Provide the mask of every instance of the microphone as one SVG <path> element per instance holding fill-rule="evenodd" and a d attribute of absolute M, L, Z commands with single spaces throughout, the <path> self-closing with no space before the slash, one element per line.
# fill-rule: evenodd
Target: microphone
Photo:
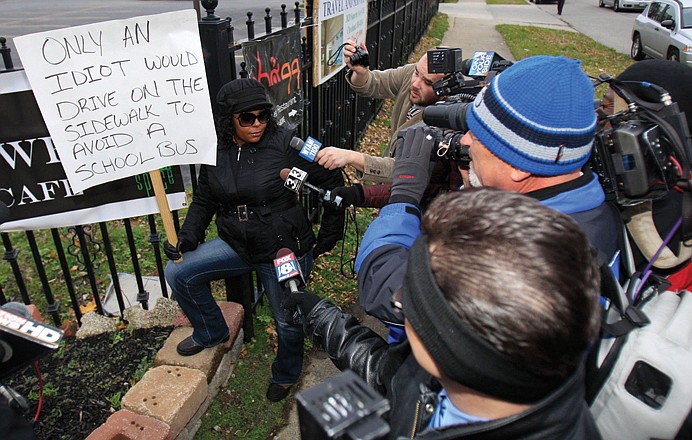
<path fill-rule="evenodd" d="M 43 356 L 50 350 L 57 349 L 63 336 L 63 331 L 31 319 L 31 313 L 25 305 L 17 302 L 10 302 L 0 307 L 0 378 L 10 374 L 23 366 L 28 362 Z"/>
<path fill-rule="evenodd" d="M 331 191 L 322 189 L 307 182 L 308 173 L 294 166 L 292 169 L 285 168 L 280 171 L 280 177 L 284 182 L 284 186 L 299 195 L 303 187 L 307 188 L 318 193 L 323 201 L 333 203 L 338 208 L 340 207 L 343 199 L 341 196 L 335 196 L 333 201 L 331 198 Z"/>
<path fill-rule="evenodd" d="M 293 137 L 289 143 L 289 146 L 298 151 L 300 156 L 309 162 L 314 162 L 316 156 L 320 149 L 322 145 L 319 141 L 309 136 L 308 136 L 305 141 L 297 137 Z"/>
<path fill-rule="evenodd" d="M 275 269 L 278 282 L 289 286 L 292 293 L 298 291 L 300 286 L 305 284 L 298 260 L 296 258 L 294 253 L 289 248 L 281 248 L 277 253 L 274 262 Z"/>
<path fill-rule="evenodd" d="M 0 310 L 8 312 L 19 317 L 26 318 L 30 318 L 31 314 L 28 308 L 24 304 L 17 302 L 9 302 L 1 306 L 0 305 Z M 13 350 L 11 346 L 1 339 L 0 340 L 0 363 L 3 363 L 7 361 L 11 358 L 13 354 Z"/>
<path fill-rule="evenodd" d="M 287 285 L 292 293 L 298 292 L 300 286 L 305 284 L 300 265 L 293 252 L 287 248 L 281 248 L 277 253 L 274 262 L 277 280 L 281 284 Z M 298 325 L 302 324 L 302 317 L 303 311 L 298 305 L 291 318 L 294 324 Z"/>

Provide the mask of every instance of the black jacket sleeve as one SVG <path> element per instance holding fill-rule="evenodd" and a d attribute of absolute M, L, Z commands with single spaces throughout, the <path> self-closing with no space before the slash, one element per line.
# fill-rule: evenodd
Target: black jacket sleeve
<path fill-rule="evenodd" d="M 359 323 L 355 317 L 342 311 L 330 302 L 323 300 L 315 306 L 306 319 L 305 326 L 305 334 L 309 336 L 317 346 L 322 347 L 329 356 L 335 366 L 341 370 L 348 368 L 364 379 L 368 384 L 382 394 L 386 395 L 391 379 L 405 358 L 410 352 L 408 342 L 391 346 L 375 332 L 369 328 Z"/>
<path fill-rule="evenodd" d="M 219 203 L 211 193 L 208 180 L 207 166 L 202 164 L 198 179 L 198 185 L 187 213 L 183 224 L 178 234 L 179 238 L 184 237 L 192 242 L 197 243 L 201 242 L 204 238 L 205 231 L 219 207 Z"/>

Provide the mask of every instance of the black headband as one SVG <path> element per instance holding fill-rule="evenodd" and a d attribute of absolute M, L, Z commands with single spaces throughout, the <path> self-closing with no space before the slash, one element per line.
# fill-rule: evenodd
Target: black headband
<path fill-rule="evenodd" d="M 421 340 L 426 349 L 446 377 L 475 390 L 504 400 L 519 403 L 534 403 L 561 385 L 562 379 L 554 377 L 543 377 L 530 372 L 514 362 L 468 328 L 456 312 L 451 308 L 436 282 L 430 266 L 427 235 L 421 234 L 410 250 L 403 294 L 403 304 L 404 314 Z"/>

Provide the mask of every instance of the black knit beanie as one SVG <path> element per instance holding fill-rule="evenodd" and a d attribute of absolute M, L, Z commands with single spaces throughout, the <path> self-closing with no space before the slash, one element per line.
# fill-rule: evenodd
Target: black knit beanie
<path fill-rule="evenodd" d="M 266 91 L 261 83 L 252 79 L 242 78 L 233 80 L 224 85 L 219 91 L 217 95 L 217 102 L 221 114 L 233 114 L 253 110 L 267 109 L 273 106 L 268 100 Z"/>

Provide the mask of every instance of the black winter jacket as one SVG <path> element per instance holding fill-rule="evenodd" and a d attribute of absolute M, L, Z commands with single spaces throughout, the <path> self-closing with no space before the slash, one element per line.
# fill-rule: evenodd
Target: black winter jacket
<path fill-rule="evenodd" d="M 321 253 L 331 250 L 343 236 L 344 214 L 325 205 L 317 243 L 309 220 L 295 193 L 285 188 L 279 172 L 283 169 L 297 167 L 307 172 L 309 182 L 324 189 L 330 189 L 344 184 L 340 170 L 330 171 L 315 163 L 310 163 L 299 156 L 297 151 L 288 146 L 294 132 L 280 127 L 268 128 L 259 143 L 246 143 L 240 148 L 235 145 L 218 147 L 216 166 L 203 165 L 200 170 L 197 187 L 183 225 L 178 236 L 197 243 L 203 240 L 206 229 L 215 214 L 219 237 L 231 245 L 235 251 L 249 263 L 265 263 L 273 260 L 278 250 L 284 247 L 291 249 L 297 256 L 302 256 L 315 245 L 315 252 Z"/>
<path fill-rule="evenodd" d="M 596 440 L 601 438 L 592 419 L 584 399 L 584 387 L 583 370 L 579 369 L 558 389 L 523 412 L 509 417 L 483 422 L 425 430 L 437 404 L 437 395 L 441 388 L 440 383 L 416 363 L 408 341 L 390 346 L 378 335 L 367 327 L 360 325 L 356 318 L 340 310 L 323 299 L 307 316 L 304 332 L 311 337 L 316 344 L 323 347 L 339 370 L 351 369 L 371 386 L 389 399 L 391 409 L 386 417 L 391 429 L 389 439 L 415 438 L 420 439 L 525 439 Z"/>

